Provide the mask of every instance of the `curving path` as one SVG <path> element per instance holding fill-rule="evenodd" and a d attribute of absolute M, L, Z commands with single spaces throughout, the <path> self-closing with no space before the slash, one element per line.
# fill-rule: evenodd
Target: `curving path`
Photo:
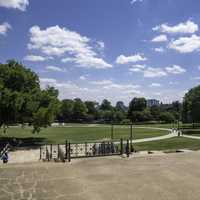
<path fill-rule="evenodd" d="M 160 140 L 167 139 L 175 137 L 179 136 L 178 135 L 178 131 L 170 129 L 162 128 L 148 127 L 148 129 L 155 130 L 164 130 L 169 131 L 169 134 L 161 136 L 148 138 L 138 139 L 133 139 L 133 141 L 131 142 L 136 143 L 148 142 Z M 136 127 L 139 128 L 143 128 L 147 129 L 147 127 Z M 126 143 L 126 141 L 123 142 Z"/>
<path fill-rule="evenodd" d="M 195 139 L 200 139 L 200 137 L 198 136 L 194 136 L 182 134 L 181 136 L 186 138 Z"/>
<path fill-rule="evenodd" d="M 162 136 L 155 137 L 149 138 L 139 139 L 133 140 L 133 143 L 136 143 L 147 142 L 160 140 L 167 139 L 175 137 L 179 136 L 178 135 L 177 131 L 172 131 L 170 128 L 170 133 L 166 135 Z M 162 129 L 157 129 L 160 130 Z"/>

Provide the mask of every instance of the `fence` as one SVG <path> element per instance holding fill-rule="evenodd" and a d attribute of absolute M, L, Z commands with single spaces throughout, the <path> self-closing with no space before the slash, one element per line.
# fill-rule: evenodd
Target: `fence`
<path fill-rule="evenodd" d="M 111 141 L 93 142 L 75 143 L 71 143 L 67 141 L 65 145 L 46 145 L 41 147 L 40 150 L 40 159 L 46 161 L 54 160 L 55 161 L 63 161 L 63 162 L 67 161 L 71 162 L 71 159 L 82 158 L 93 157 L 110 156 L 126 154 L 128 157 L 130 153 L 134 151 L 132 144 L 131 142 L 130 144 L 130 140 L 124 141 L 121 139 L 119 140 L 114 140 L 116 141 L 110 140 Z"/>

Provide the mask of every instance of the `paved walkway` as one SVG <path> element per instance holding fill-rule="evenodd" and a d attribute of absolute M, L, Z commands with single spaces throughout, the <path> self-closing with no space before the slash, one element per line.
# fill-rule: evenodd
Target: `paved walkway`
<path fill-rule="evenodd" d="M 196 139 L 200 139 L 200 137 L 199 136 L 195 136 L 182 134 L 181 136 L 187 138 Z"/>
<path fill-rule="evenodd" d="M 160 140 L 167 139 L 175 137 L 179 136 L 178 135 L 177 131 L 173 131 L 169 130 L 172 131 L 168 134 L 163 136 L 148 138 L 140 139 L 133 140 L 133 143 L 136 143 L 147 142 Z"/>

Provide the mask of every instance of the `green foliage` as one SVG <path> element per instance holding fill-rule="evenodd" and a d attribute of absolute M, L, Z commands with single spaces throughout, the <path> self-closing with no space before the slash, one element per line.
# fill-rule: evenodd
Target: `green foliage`
<path fill-rule="evenodd" d="M 88 110 L 84 102 L 82 102 L 82 100 L 77 98 L 77 99 L 74 100 L 73 113 L 73 120 L 76 122 L 80 122 L 84 120 L 85 119 L 86 119 L 87 114 Z"/>
<path fill-rule="evenodd" d="M 183 112 L 182 110 L 183 117 L 183 121 L 186 122 L 199 122 L 200 120 L 200 86 L 199 86 L 192 88 L 189 92 L 185 94 L 184 100 L 183 103 Z"/>
<path fill-rule="evenodd" d="M 105 98 L 102 102 L 101 106 L 100 104 L 100 109 L 105 111 L 108 110 L 112 110 L 113 109 L 111 103 L 112 102 L 110 102 L 106 99 Z"/>
<path fill-rule="evenodd" d="M 40 88 L 38 75 L 31 71 L 21 64 L 12 60 L 5 64 L 0 64 L 0 122 L 0 126 L 6 126 L 10 124 L 17 123 L 28 123 L 34 125 L 34 130 L 39 131 L 40 126 L 44 127 L 50 124 L 50 120 L 51 122 L 56 114 L 58 102 L 57 98 L 58 94 L 58 91 L 50 87 L 42 91 Z M 38 116 L 46 110 L 46 115 Z M 43 121 L 39 123 L 40 118 L 43 117 Z M 46 118 L 44 121 L 44 116 Z"/>
<path fill-rule="evenodd" d="M 170 123 L 174 122 L 175 119 L 173 114 L 169 112 L 163 112 L 159 115 L 161 116 L 159 117 L 161 121 L 163 121 L 165 123 Z"/>

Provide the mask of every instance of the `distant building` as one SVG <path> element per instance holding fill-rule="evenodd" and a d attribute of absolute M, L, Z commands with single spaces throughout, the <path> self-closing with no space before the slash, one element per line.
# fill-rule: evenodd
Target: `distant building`
<path fill-rule="evenodd" d="M 147 107 L 158 106 L 160 104 L 159 101 L 160 100 L 152 99 L 148 99 L 147 102 Z"/>

